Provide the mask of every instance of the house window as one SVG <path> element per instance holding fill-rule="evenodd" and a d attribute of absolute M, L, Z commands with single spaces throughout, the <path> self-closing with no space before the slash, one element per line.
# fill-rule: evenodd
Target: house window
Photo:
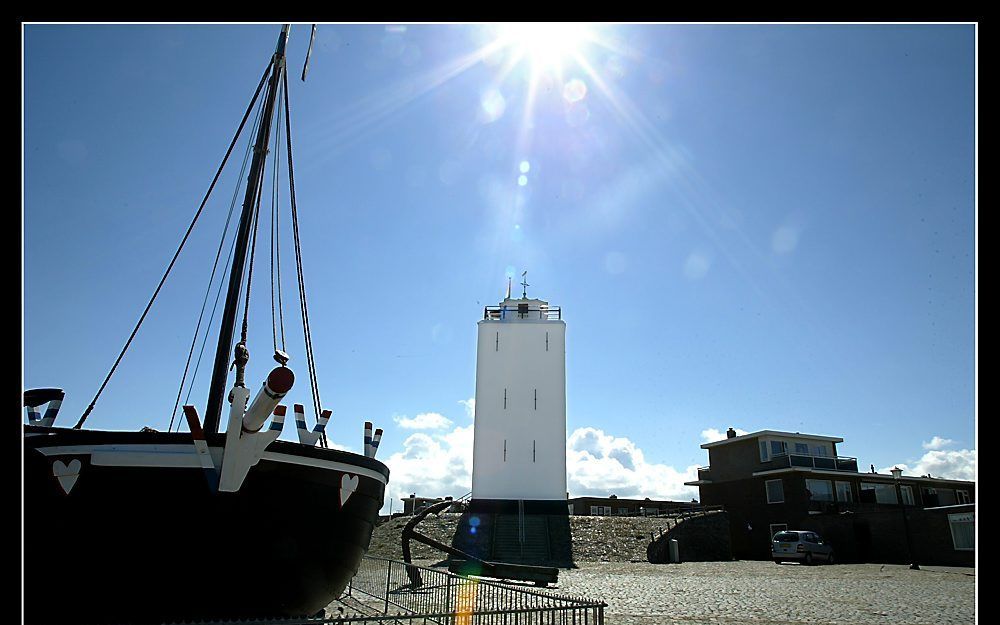
<path fill-rule="evenodd" d="M 956 495 L 956 491 L 951 489 L 942 489 L 937 489 L 938 501 L 938 505 L 941 506 L 956 505 L 958 502 Z"/>
<path fill-rule="evenodd" d="M 591 506 L 590 508 L 592 516 L 611 516 L 611 508 L 608 506 Z"/>
<path fill-rule="evenodd" d="M 866 483 L 862 482 L 861 487 L 861 501 L 864 502 L 884 504 L 897 504 L 898 501 L 894 484 L 886 484 Z"/>
<path fill-rule="evenodd" d="M 975 538 L 974 517 L 974 513 L 963 513 L 959 514 L 949 514 L 948 518 L 955 550 L 970 551 L 975 549 Z"/>
<path fill-rule="evenodd" d="M 761 440 L 759 443 L 760 449 L 760 456 L 761 462 L 765 462 L 769 461 L 768 446 L 766 441 Z"/>
<path fill-rule="evenodd" d="M 627 516 L 629 511 L 627 507 L 625 508 L 617 508 L 616 510 L 616 514 L 620 516 Z"/>
<path fill-rule="evenodd" d="M 809 448 L 808 444 L 804 443 L 795 443 L 795 453 L 802 455 L 809 455 Z"/>
<path fill-rule="evenodd" d="M 819 457 L 827 457 L 829 454 L 826 445 L 817 445 L 813 447 L 813 455 Z"/>
<path fill-rule="evenodd" d="M 810 494 L 810 500 L 815 501 L 834 501 L 833 486 L 831 481 L 823 480 L 818 480 L 806 479 L 806 487 Z"/>
<path fill-rule="evenodd" d="M 969 495 L 968 491 L 960 490 L 956 490 L 956 497 L 957 503 L 962 504 L 967 504 L 971 503 L 971 499 Z"/>
<path fill-rule="evenodd" d="M 772 539 L 777 533 L 782 532 L 787 530 L 788 528 L 787 524 L 770 524 L 769 529 Z"/>
<path fill-rule="evenodd" d="M 903 504 L 909 506 L 914 506 L 914 499 L 911 486 L 902 486 L 901 484 L 900 489 Z"/>
<path fill-rule="evenodd" d="M 775 441 L 771 440 L 770 445 L 771 455 L 774 456 L 783 455 L 787 454 L 787 444 L 783 441 Z"/>
<path fill-rule="evenodd" d="M 853 494 L 850 482 L 836 481 L 836 492 L 838 501 L 848 503 L 853 502 Z"/>
<path fill-rule="evenodd" d="M 783 483 L 781 479 L 777 479 L 775 480 L 769 480 L 765 482 L 767 503 L 784 503 L 783 487 Z"/>

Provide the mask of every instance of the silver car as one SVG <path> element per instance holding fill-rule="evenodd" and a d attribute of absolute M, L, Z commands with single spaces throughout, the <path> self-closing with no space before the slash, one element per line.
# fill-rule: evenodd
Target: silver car
<path fill-rule="evenodd" d="M 772 541 L 772 557 L 775 563 L 779 564 L 784 561 L 796 561 L 809 565 L 822 561 L 830 564 L 834 564 L 834 555 L 832 547 L 824 542 L 819 535 L 811 531 L 793 531 L 782 531 L 775 534 Z"/>

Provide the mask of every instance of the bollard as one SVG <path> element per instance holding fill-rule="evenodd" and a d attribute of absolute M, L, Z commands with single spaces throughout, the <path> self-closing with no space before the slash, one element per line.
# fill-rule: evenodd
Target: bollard
<path fill-rule="evenodd" d="M 677 539 L 669 539 L 669 561 L 672 563 L 680 563 L 679 548 L 679 544 Z"/>

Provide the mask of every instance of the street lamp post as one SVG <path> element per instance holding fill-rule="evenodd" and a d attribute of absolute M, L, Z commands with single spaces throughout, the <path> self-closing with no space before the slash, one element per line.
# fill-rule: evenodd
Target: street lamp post
<path fill-rule="evenodd" d="M 897 495 L 903 519 L 905 538 L 908 555 L 908 559 L 910 562 L 909 568 L 912 570 L 919 570 L 920 568 L 913 556 L 908 520 L 903 499 L 901 493 L 900 479 L 902 472 L 897 466 L 890 470 L 896 485 Z"/>

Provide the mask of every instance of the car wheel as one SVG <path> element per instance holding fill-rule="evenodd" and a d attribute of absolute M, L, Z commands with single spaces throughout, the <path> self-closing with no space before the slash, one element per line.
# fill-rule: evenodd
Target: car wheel
<path fill-rule="evenodd" d="M 835 558 L 833 553 L 832 552 L 828 554 L 827 559 L 827 564 L 832 565 L 835 563 Z"/>
<path fill-rule="evenodd" d="M 803 563 L 806 565 L 812 565 L 813 563 L 813 558 L 811 553 L 806 553 L 805 558 L 804 556 Z"/>

